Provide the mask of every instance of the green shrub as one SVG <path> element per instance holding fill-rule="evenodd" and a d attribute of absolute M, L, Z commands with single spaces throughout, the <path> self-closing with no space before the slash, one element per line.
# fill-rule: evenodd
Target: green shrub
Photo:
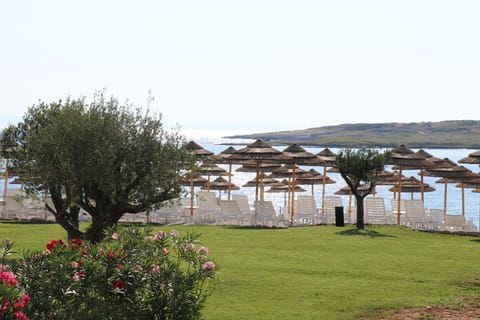
<path fill-rule="evenodd" d="M 20 261 L 15 271 L 19 282 L 30 295 L 31 301 L 26 312 L 31 319 L 199 319 L 205 302 L 217 278 L 215 264 L 208 256 L 208 249 L 204 247 L 197 248 L 199 234 L 190 234 L 181 238 L 174 229 L 167 233 L 160 231 L 152 235 L 151 229 L 127 228 L 120 231 L 109 230 L 104 241 L 95 245 L 73 240 L 68 244 L 61 240 L 55 240 L 48 242 L 46 251 L 26 253 Z"/>

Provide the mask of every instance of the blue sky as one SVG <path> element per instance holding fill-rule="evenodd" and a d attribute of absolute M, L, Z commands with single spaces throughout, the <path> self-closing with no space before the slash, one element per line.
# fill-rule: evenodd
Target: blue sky
<path fill-rule="evenodd" d="M 0 7 L 0 125 L 18 121 L 28 108 L 40 100 L 48 102 L 68 97 L 92 97 L 95 90 L 103 89 L 122 100 L 130 99 L 137 106 L 144 106 L 149 92 L 156 98 L 151 111 L 162 113 L 165 126 L 169 128 L 179 124 L 182 130 L 206 130 L 258 132 L 297 129 L 356 122 L 410 122 L 467 119 L 480 120 L 480 1 L 405 0 L 399 1 L 320 1 L 297 0 L 293 1 L 246 0 L 240 1 L 107 1 L 28 1 L 3 1 Z"/>

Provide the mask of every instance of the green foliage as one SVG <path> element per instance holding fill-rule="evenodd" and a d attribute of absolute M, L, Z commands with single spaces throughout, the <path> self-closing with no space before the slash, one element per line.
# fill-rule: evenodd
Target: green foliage
<path fill-rule="evenodd" d="M 86 243 L 74 239 L 69 244 L 61 240 L 53 240 L 48 243 L 46 250 L 27 253 L 15 269 L 19 282 L 30 295 L 31 299 L 27 312 L 31 319 L 196 319 L 200 319 L 202 309 L 216 279 L 215 263 L 208 257 L 208 248 L 198 246 L 198 234 L 191 233 L 181 237 L 175 229 L 168 232 L 159 231 L 152 235 L 151 229 L 123 228 L 118 231 L 108 230 L 105 240 L 97 244 Z"/>
<path fill-rule="evenodd" d="M 181 147 L 183 140 L 178 132 L 167 133 L 162 126 L 161 118 L 149 115 L 127 103 L 123 104 L 113 97 L 107 99 L 102 92 L 96 94 L 92 103 L 87 104 L 84 98 L 47 103 L 42 102 L 31 107 L 25 115 L 23 121 L 14 128 L 8 128 L 3 134 L 3 141 L 13 141 L 17 146 L 13 155 L 15 167 L 28 192 L 34 194 L 48 192 L 51 199 L 49 209 L 71 238 L 81 238 L 98 242 L 103 236 L 103 230 L 114 225 L 125 212 L 135 213 L 146 211 L 166 200 L 180 196 L 181 190 L 182 167 L 190 160 L 188 154 Z M 85 233 L 78 228 L 78 212 L 81 208 L 92 216 L 92 227 Z"/>
<path fill-rule="evenodd" d="M 350 188 L 357 201 L 357 226 L 360 230 L 364 228 L 364 220 L 363 199 L 372 192 L 375 187 L 378 173 L 384 170 L 386 164 L 389 157 L 390 152 L 386 151 L 382 153 L 377 150 L 371 149 L 360 149 L 356 150 L 348 149 L 344 149 L 339 152 L 336 157 L 336 168 L 339 170 L 340 174 Z M 366 191 L 360 188 L 366 188 Z"/>

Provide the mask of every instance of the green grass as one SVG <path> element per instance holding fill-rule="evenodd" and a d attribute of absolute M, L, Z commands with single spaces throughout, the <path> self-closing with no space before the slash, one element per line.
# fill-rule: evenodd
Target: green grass
<path fill-rule="evenodd" d="M 206 245 L 219 266 L 220 281 L 207 302 L 205 313 L 206 319 L 353 319 L 372 314 L 379 309 L 424 307 L 433 305 L 454 306 L 459 303 L 459 298 L 469 296 L 480 299 L 480 289 L 466 284 L 479 280 L 480 238 L 416 232 L 402 227 L 369 227 L 361 233 L 350 227 L 325 226 L 281 229 L 266 229 L 200 226 L 175 226 L 182 233 L 193 231 L 202 233 L 200 240 Z M 0 238 L 9 237 L 16 242 L 16 249 L 43 249 L 46 242 L 51 239 L 64 237 L 64 232 L 55 224 L 10 223 L 0 223 Z M 169 231 L 173 227 L 154 227 Z"/>

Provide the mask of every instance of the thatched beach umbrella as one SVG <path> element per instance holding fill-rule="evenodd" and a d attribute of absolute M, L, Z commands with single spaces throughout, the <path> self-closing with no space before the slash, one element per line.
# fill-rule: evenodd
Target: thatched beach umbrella
<path fill-rule="evenodd" d="M 444 184 L 444 215 L 448 214 L 447 213 L 447 187 L 449 182 L 459 182 L 462 184 L 469 180 L 472 180 L 478 178 L 478 175 L 474 173 L 470 170 L 463 166 L 455 165 L 446 165 L 449 161 L 445 161 L 444 167 L 439 167 L 431 168 L 426 171 L 432 176 L 441 177 Z M 464 191 L 462 187 L 462 215 L 464 215 Z"/>
<path fill-rule="evenodd" d="M 414 151 L 407 147 L 403 144 L 400 145 L 391 150 L 391 154 L 388 162 L 393 165 L 397 165 L 399 169 L 398 191 L 397 208 L 397 224 L 400 225 L 401 206 L 402 172 L 404 167 L 410 169 L 416 168 L 417 169 L 430 167 L 431 165 L 422 154 L 415 153 Z"/>
<path fill-rule="evenodd" d="M 215 156 L 215 163 L 220 164 L 228 164 L 228 171 L 229 175 L 228 176 L 228 180 L 229 184 L 231 184 L 232 170 L 232 164 L 233 164 L 229 159 L 230 155 L 235 153 L 236 151 L 235 147 L 230 146 L 224 150 L 219 153 L 219 154 Z M 228 193 L 228 200 L 231 200 L 231 191 L 229 188 Z"/>
<path fill-rule="evenodd" d="M 294 218 L 295 204 L 294 206 L 295 198 L 296 174 L 296 164 L 300 165 L 304 164 L 308 164 L 309 166 L 322 165 L 326 163 L 314 154 L 307 151 L 296 143 L 290 145 L 282 151 L 284 154 L 292 158 L 292 165 L 291 188 L 291 197 L 290 220 L 293 225 Z"/>
<path fill-rule="evenodd" d="M 220 176 L 221 177 L 218 177 L 210 183 L 208 190 L 218 190 L 219 192 L 219 201 L 221 198 L 221 191 L 236 190 L 240 190 L 240 188 L 234 184 L 230 184 L 226 179 Z M 206 190 L 206 187 L 202 187 L 203 190 Z"/>
<path fill-rule="evenodd" d="M 282 152 L 274 148 L 269 144 L 259 139 L 243 148 L 238 150 L 234 153 L 230 155 L 229 160 L 232 161 L 239 161 L 236 163 L 240 163 L 251 160 L 254 160 L 256 164 L 256 178 L 257 178 L 255 194 L 255 201 L 258 201 L 259 197 L 260 168 L 260 164 L 265 161 L 280 162 L 286 163 L 292 159 L 282 154 Z"/>
<path fill-rule="evenodd" d="M 316 154 L 319 158 L 325 162 L 323 166 L 324 170 L 323 171 L 323 179 L 322 186 L 323 184 L 322 193 L 322 214 L 324 217 L 325 213 L 325 198 L 326 184 L 327 174 L 326 176 L 327 171 L 327 167 L 334 167 L 336 162 L 336 154 L 329 149 L 330 148 L 325 148 Z"/>
<path fill-rule="evenodd" d="M 188 152 L 194 157 L 195 161 L 198 161 L 214 154 L 211 152 L 205 149 L 195 142 L 194 141 L 190 141 L 182 146 L 182 149 L 186 150 Z M 190 212 L 191 216 L 193 216 L 194 202 L 194 188 L 195 186 L 194 181 L 195 171 L 193 167 L 192 167 L 190 171 L 190 185 L 191 191 Z"/>
<path fill-rule="evenodd" d="M 311 195 L 314 196 L 314 185 L 330 184 L 334 184 L 337 182 L 336 181 L 327 176 L 327 177 L 324 176 L 314 169 L 310 169 L 309 171 L 297 178 L 296 183 L 299 185 L 310 185 L 311 187 Z"/>

